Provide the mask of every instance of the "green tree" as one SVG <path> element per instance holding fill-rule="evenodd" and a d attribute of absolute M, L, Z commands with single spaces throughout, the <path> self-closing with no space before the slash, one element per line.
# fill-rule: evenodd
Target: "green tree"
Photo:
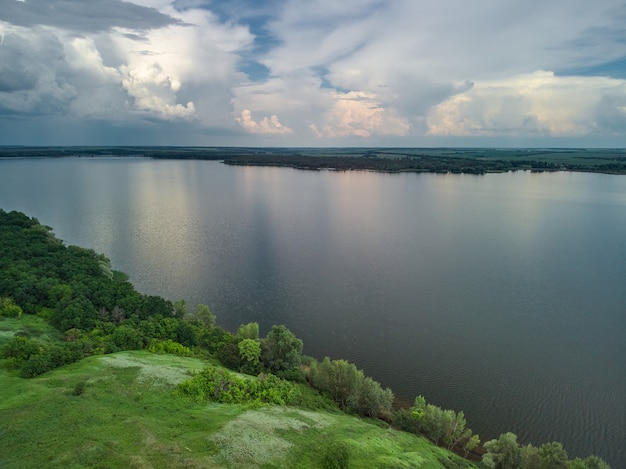
<path fill-rule="evenodd" d="M 210 329 L 215 326 L 216 318 L 214 314 L 210 310 L 208 305 L 198 304 L 195 313 L 196 319 L 202 323 L 206 329 Z"/>
<path fill-rule="evenodd" d="M 486 442 L 483 447 L 488 451 L 482 456 L 482 461 L 485 466 L 491 469 L 517 469 L 521 461 L 521 450 L 518 444 L 516 435 L 509 432 L 500 435 L 498 439 L 494 439 Z"/>
<path fill-rule="evenodd" d="M 244 325 L 240 325 L 238 329 L 235 337 L 239 340 L 247 339 L 251 339 L 255 340 L 259 338 L 259 326 L 257 322 L 252 322 Z"/>
<path fill-rule="evenodd" d="M 288 371 L 300 366 L 302 354 L 303 344 L 302 340 L 298 339 L 289 329 L 283 325 L 274 325 L 268 333 L 262 343 L 263 355 L 263 360 L 268 369 L 273 372 Z"/>
<path fill-rule="evenodd" d="M 480 441 L 479 435 L 475 434 L 472 434 L 468 439 L 465 444 L 463 450 L 464 448 L 465 457 L 467 458 L 469 452 L 473 451 L 478 445 L 479 445 Z"/>
<path fill-rule="evenodd" d="M 177 318 L 182 319 L 187 315 L 188 315 L 188 308 L 185 300 L 183 299 L 176 301 L 174 304 L 174 314 Z"/>
<path fill-rule="evenodd" d="M 229 343 L 231 339 L 231 334 L 220 327 L 216 326 L 209 330 L 206 330 L 201 333 L 199 337 L 199 345 L 208 351 L 213 354 L 218 354 L 220 349 L 227 343 Z"/>
<path fill-rule="evenodd" d="M 253 339 L 247 338 L 238 343 L 239 352 L 242 359 L 248 362 L 258 362 L 261 356 L 262 350 L 259 342 Z"/>
<path fill-rule="evenodd" d="M 472 433 L 470 429 L 466 428 L 466 421 L 463 411 L 456 412 L 452 410 L 444 410 L 445 417 L 444 420 L 444 433 L 443 440 L 445 445 L 448 450 L 451 450 L 462 442 L 468 440 Z"/>
<path fill-rule="evenodd" d="M 245 362 L 242 358 L 239 351 L 238 343 L 234 337 L 229 334 L 219 346 L 217 350 L 217 356 L 222 365 L 233 370 L 239 370 Z"/>
<path fill-rule="evenodd" d="M 250 374 L 257 374 L 260 370 L 260 358 L 262 353 L 261 346 L 258 340 L 247 338 L 245 338 L 238 343 L 239 354 L 243 363 L 240 368 L 240 371 Z"/>
<path fill-rule="evenodd" d="M 358 413 L 363 416 L 367 416 L 376 418 L 387 417 L 391 415 L 392 406 L 394 397 L 390 388 L 383 389 L 378 382 L 369 377 L 363 377 L 360 381 L 358 387 Z"/>
<path fill-rule="evenodd" d="M 175 336 L 175 340 L 180 343 L 188 347 L 192 347 L 198 345 L 198 332 L 196 328 L 189 322 L 184 320 L 179 320 L 176 329 Z"/>
<path fill-rule="evenodd" d="M 328 397 L 335 401 L 343 410 L 353 410 L 357 407 L 359 382 L 363 378 L 363 374 L 352 364 L 344 360 L 331 360 L 326 356 L 322 362 L 312 365 L 310 372 L 312 385 Z"/>
<path fill-rule="evenodd" d="M 560 442 L 552 442 L 541 445 L 538 451 L 541 458 L 542 469 L 567 469 L 568 456 L 566 451 Z"/>
<path fill-rule="evenodd" d="M 579 458 L 569 461 L 567 465 L 568 469 L 610 469 L 610 467 L 605 461 L 598 457 L 593 455 L 583 459 Z"/>
<path fill-rule="evenodd" d="M 121 325 L 116 328 L 111 337 L 113 344 L 120 350 L 136 350 L 144 348 L 144 338 L 140 331 L 128 325 Z"/>

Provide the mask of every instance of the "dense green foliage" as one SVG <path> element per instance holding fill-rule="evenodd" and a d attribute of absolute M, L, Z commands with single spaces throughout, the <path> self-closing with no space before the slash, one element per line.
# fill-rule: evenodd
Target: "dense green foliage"
<path fill-rule="evenodd" d="M 21 213 L 0 211 L 0 316 L 19 317 L 22 312 L 48 318 L 51 324 L 64 334 L 64 341 L 40 342 L 24 337 L 17 337 L 2 349 L 0 356 L 7 359 L 7 366 L 18 371 L 21 377 L 32 377 L 90 355 L 150 347 L 158 352 L 171 351 L 182 353 L 202 342 L 210 342 L 214 319 L 207 307 L 199 307 L 200 319 L 182 320 L 184 302 L 177 304 L 177 309 L 168 301 L 156 296 L 148 296 L 138 293 L 125 277 L 112 271 L 108 258 L 91 250 L 73 246 L 66 246 L 52 234 L 51 229 Z"/>
<path fill-rule="evenodd" d="M 354 365 L 344 360 L 330 360 L 327 356 L 322 362 L 312 361 L 309 370 L 309 378 L 312 386 L 333 400 L 344 410 L 356 413 L 363 416 L 387 419 L 391 416 L 393 400 L 393 392 L 389 389 L 383 389 L 379 383 L 368 377 Z"/>
<path fill-rule="evenodd" d="M 602 460 L 593 455 L 584 459 L 578 458 L 569 461 L 566 451 L 560 442 L 552 442 L 536 447 L 530 444 L 523 446 L 518 445 L 516 434 L 510 433 L 501 434 L 498 439 L 490 440 L 483 445 L 487 451 L 482 459 L 483 464 L 489 469 L 607 469 L 610 467 Z"/>
<path fill-rule="evenodd" d="M 268 369 L 274 372 L 287 372 L 299 368 L 301 364 L 303 342 L 299 339 L 283 325 L 274 325 L 268 333 L 262 344 L 263 348 L 263 360 Z"/>
<path fill-rule="evenodd" d="M 394 425 L 405 431 L 423 435 L 436 444 L 451 449 L 463 450 L 465 454 L 474 449 L 479 442 L 478 436 L 473 434 L 472 430 L 466 427 L 466 420 L 462 411 L 446 410 L 432 404 L 427 403 L 423 396 L 418 396 L 410 410 L 400 409 L 394 413 L 393 421 Z"/>
<path fill-rule="evenodd" d="M 190 398 L 197 402 L 212 401 L 231 404 L 258 403 L 263 403 L 280 405 L 295 404 L 300 396 L 300 390 L 295 384 L 270 374 L 262 374 L 256 379 L 243 378 L 227 371 L 223 368 L 211 366 L 198 373 L 194 377 L 179 384 L 175 391 L 177 395 Z"/>
<path fill-rule="evenodd" d="M 21 307 L 16 304 L 12 298 L 0 298 L 0 316 L 15 318 L 20 318 L 23 312 Z"/>
<path fill-rule="evenodd" d="M 170 339 L 164 340 L 159 340 L 153 339 L 148 347 L 148 351 L 154 353 L 169 354 L 181 356 L 191 356 L 191 349 L 181 344 Z"/>

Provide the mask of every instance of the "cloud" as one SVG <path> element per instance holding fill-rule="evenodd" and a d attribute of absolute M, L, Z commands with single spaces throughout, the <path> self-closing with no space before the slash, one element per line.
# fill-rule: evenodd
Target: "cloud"
<path fill-rule="evenodd" d="M 68 79 L 68 71 L 62 44 L 54 34 L 37 28 L 30 30 L 25 28 L 7 27 L 0 23 L 2 38 L 0 50 L 0 114 L 50 114 L 66 112 L 71 101 L 79 92 Z"/>
<path fill-rule="evenodd" d="M 403 136 L 408 134 L 410 127 L 409 123 L 396 115 L 393 109 L 384 109 L 373 93 L 352 91 L 347 93 L 332 93 L 335 102 L 331 109 L 325 114 L 321 129 L 315 124 L 311 124 L 310 128 L 318 138 L 328 138 L 352 136 L 367 137 L 378 135 Z"/>
<path fill-rule="evenodd" d="M 2 4 L 2 20 L 17 26 L 29 27 L 44 25 L 54 28 L 91 33 L 109 30 L 114 27 L 119 27 L 137 30 L 148 30 L 179 23 L 179 20 L 164 14 L 153 8 L 142 6 L 135 3 L 118 0 L 92 0 L 88 1 L 80 0 L 32 0 L 24 1 L 4 0 Z"/>
<path fill-rule="evenodd" d="M 292 129 L 281 124 L 277 116 L 273 114 L 270 118 L 264 117 L 259 121 L 257 122 L 253 120 L 251 111 L 246 109 L 242 111 L 241 116 L 235 119 L 240 126 L 244 128 L 247 132 L 255 134 L 289 134 L 294 133 Z"/>
<path fill-rule="evenodd" d="M 502 80 L 480 82 L 466 92 L 458 94 L 435 106 L 428 117 L 428 135 L 439 136 L 491 136 L 502 135 L 525 136 L 543 135 L 559 137 L 566 136 L 576 137 L 597 132 L 608 132 L 616 130 L 603 116 L 611 115 L 622 123 L 626 117 L 626 81 L 602 77 L 559 77 L 550 72 L 539 71 L 529 74 L 524 74 Z"/>
<path fill-rule="evenodd" d="M 192 117 L 195 111 L 194 103 L 190 101 L 185 105 L 177 104 L 175 92 L 179 90 L 181 85 L 179 81 L 169 76 L 157 61 L 148 66 L 139 68 L 122 67 L 123 77 L 122 84 L 130 96 L 134 98 L 134 106 L 141 111 L 154 112 L 158 117 L 169 118 L 187 118 Z"/>
<path fill-rule="evenodd" d="M 0 0 L 0 120 L 0 136 L 6 141 L 9 121 L 19 116 L 23 126 L 60 128 L 91 119 L 89 129 L 109 128 L 102 138 L 111 138 L 116 129 L 134 129 L 144 137 L 153 128 L 155 141 L 168 134 L 172 140 L 223 144 L 264 143 L 263 136 L 285 145 L 319 145 L 327 142 L 383 144 L 421 145 L 433 140 L 444 145 L 448 137 L 469 136 L 484 138 L 485 144 L 497 138 L 544 136 L 565 137 L 611 135 L 624 139 L 624 54 L 626 10 L 623 0 L 533 0 L 512 4 L 494 0 L 449 0 L 442 2 L 435 0 L 266 0 L 89 0 Z"/>
<path fill-rule="evenodd" d="M 248 48 L 253 39 L 245 27 L 219 23 L 210 11 L 195 9 L 178 12 L 167 2 L 161 2 L 162 12 L 148 6 L 100 0 L 90 3 L 102 15 L 86 14 L 82 2 L 77 2 L 76 9 L 69 9 L 75 2 L 51 2 L 43 11 L 49 13 L 49 19 L 35 8 L 40 2 L 25 2 L 23 7 L 9 9 L 8 17 L 12 17 L 16 24 L 0 22 L 0 113 L 67 114 L 125 122 L 158 119 L 165 121 L 185 120 L 199 127 L 223 126 L 224 116 L 233 112 L 230 100 L 233 84 L 240 80 L 236 67 L 238 59 L 237 50 Z M 138 21 L 133 15 L 141 15 Z M 84 31 L 92 27 L 94 31 Z"/>

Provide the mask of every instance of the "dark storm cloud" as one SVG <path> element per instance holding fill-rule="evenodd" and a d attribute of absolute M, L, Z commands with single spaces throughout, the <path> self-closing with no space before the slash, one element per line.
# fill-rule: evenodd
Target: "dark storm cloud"
<path fill-rule="evenodd" d="M 65 112 L 69 104 L 76 96 L 78 92 L 75 86 L 68 81 L 68 77 L 63 46 L 56 36 L 48 31 L 39 31 L 39 34 L 31 34 L 24 36 L 11 33 L 3 35 L 0 42 L 0 114 L 7 115 L 45 115 Z"/>
<path fill-rule="evenodd" d="M 69 30 L 90 32 L 105 31 L 115 27 L 119 27 L 137 30 L 144 30 L 163 27 L 172 24 L 180 24 L 180 21 L 161 13 L 157 10 L 118 0 L 27 0 L 23 2 L 14 0 L 0 0 L 1 20 L 18 26 L 29 27 L 37 25 L 45 25 Z"/>
<path fill-rule="evenodd" d="M 37 83 L 37 74 L 31 61 L 32 57 L 30 44 L 26 44 L 12 35 L 7 35 L 3 37 L 2 44 L 0 48 L 0 92 L 9 92 L 29 90 L 34 88 Z"/>

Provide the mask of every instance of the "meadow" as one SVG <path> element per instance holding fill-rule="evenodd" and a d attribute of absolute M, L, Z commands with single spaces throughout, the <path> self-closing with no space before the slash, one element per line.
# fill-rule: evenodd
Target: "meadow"
<path fill-rule="evenodd" d="M 324 467 L 324 457 L 338 442 L 349 450 L 351 467 L 410 468 L 478 467 L 420 437 L 392 429 L 378 421 L 362 419 L 338 411 L 310 410 L 295 407 L 218 404 L 198 404 L 173 395 L 174 386 L 212 362 L 196 358 L 152 353 L 145 351 L 126 351 L 107 355 L 92 356 L 31 379 L 22 379 L 3 369 L 0 373 L 0 468 L 166 468 L 177 467 L 200 468 L 313 468 Z M 0 318 L 0 346 L 17 333 L 42 340 L 58 335 L 46 322 L 35 316 L 24 316 L 20 319 Z"/>

